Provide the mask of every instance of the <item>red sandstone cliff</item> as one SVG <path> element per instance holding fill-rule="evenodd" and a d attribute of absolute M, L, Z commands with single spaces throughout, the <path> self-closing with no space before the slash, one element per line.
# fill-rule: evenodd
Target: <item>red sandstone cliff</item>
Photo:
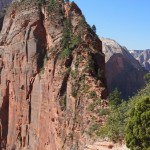
<path fill-rule="evenodd" d="M 12 4 L 9 8 L 5 16 L 2 30 L 0 34 L 0 122 L 0 135 L 1 149 L 14 150 L 22 149 L 39 150 L 65 150 L 76 149 L 83 150 L 85 144 L 90 142 L 90 137 L 88 133 L 91 126 L 96 123 L 100 125 L 103 121 L 103 118 L 99 118 L 96 110 L 105 107 L 106 104 L 105 99 L 107 94 L 105 86 L 104 67 L 104 55 L 102 52 L 102 43 L 91 29 L 86 23 L 79 8 L 73 3 L 64 4 L 62 0 L 56 0 L 53 5 L 49 2 L 37 4 L 36 0 L 26 0 Z M 72 40 L 68 42 L 64 40 L 65 33 L 64 28 L 66 27 L 65 22 L 70 21 L 70 33 Z M 93 110 L 89 109 L 89 106 L 93 106 Z M 68 55 L 68 49 L 70 50 Z"/>

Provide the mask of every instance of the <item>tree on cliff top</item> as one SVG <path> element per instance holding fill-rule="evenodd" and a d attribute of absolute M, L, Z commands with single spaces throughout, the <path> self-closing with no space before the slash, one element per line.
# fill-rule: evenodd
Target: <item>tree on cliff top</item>
<path fill-rule="evenodd" d="M 92 27 L 92 29 L 96 34 L 96 26 L 94 24 Z"/>

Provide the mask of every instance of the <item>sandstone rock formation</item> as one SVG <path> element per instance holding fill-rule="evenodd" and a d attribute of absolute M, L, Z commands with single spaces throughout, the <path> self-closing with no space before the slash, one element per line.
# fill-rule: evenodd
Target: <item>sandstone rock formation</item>
<path fill-rule="evenodd" d="M 65 150 L 76 149 L 83 150 L 85 145 L 91 141 L 90 137 L 88 133 L 91 126 L 96 123 L 100 125 L 103 119 L 98 117 L 96 109 L 101 109 L 107 106 L 106 98 L 107 94 L 105 80 L 105 66 L 104 55 L 102 52 L 102 43 L 85 21 L 80 9 L 73 3 L 64 3 L 63 0 L 55 0 L 55 4 L 50 1 L 24 0 L 25 1 L 13 3 L 6 12 L 2 30 L 0 34 L 0 134 L 0 149 L 11 150 Z M 93 111 L 88 109 L 92 105 Z"/>
<path fill-rule="evenodd" d="M 105 53 L 106 59 L 105 57 L 106 65 L 106 77 L 107 81 L 108 91 L 111 92 L 116 88 L 122 93 L 122 97 L 125 99 L 128 99 L 128 97 L 133 95 L 135 93 L 144 85 L 144 81 L 143 77 L 146 72 L 142 67 L 138 61 L 132 56 L 126 48 L 119 45 L 116 41 L 110 39 L 102 38 L 101 38 L 103 45 L 103 52 Z"/>
<path fill-rule="evenodd" d="M 148 50 L 135 50 L 129 51 L 135 58 L 135 59 L 139 61 L 142 66 L 149 71 L 150 71 L 150 49 L 146 49 Z"/>

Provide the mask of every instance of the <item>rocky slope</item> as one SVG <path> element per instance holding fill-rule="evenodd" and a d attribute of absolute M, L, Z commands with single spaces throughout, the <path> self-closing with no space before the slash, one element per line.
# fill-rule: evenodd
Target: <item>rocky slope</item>
<path fill-rule="evenodd" d="M 102 109 L 108 105 L 106 99 L 107 93 L 105 83 L 105 66 L 104 55 L 102 52 L 102 43 L 85 21 L 80 9 L 73 3 L 65 3 L 61 0 L 49 1 L 25 0 L 25 1 L 13 3 L 8 9 L 3 23 L 3 27 L 0 36 L 0 134 L 0 149 L 11 150 L 59 150 L 65 150 L 76 149 L 83 150 L 85 145 L 92 141 L 89 134 L 92 127 L 103 123 L 104 118 L 98 116 L 97 110 Z"/>
<path fill-rule="evenodd" d="M 102 38 L 101 38 L 103 45 L 103 52 L 105 53 L 106 59 L 105 57 L 106 65 L 106 76 L 108 88 L 108 91 L 111 92 L 116 88 L 122 93 L 122 97 L 125 99 L 129 98 L 128 97 L 133 95 L 139 89 L 144 85 L 144 81 L 143 76 L 145 73 L 145 71 L 140 64 L 129 52 L 126 48 L 121 46 L 115 41 L 110 39 Z"/>
<path fill-rule="evenodd" d="M 135 50 L 129 51 L 140 63 L 143 67 L 149 71 L 150 71 L 150 49 L 146 49 L 148 50 Z"/>

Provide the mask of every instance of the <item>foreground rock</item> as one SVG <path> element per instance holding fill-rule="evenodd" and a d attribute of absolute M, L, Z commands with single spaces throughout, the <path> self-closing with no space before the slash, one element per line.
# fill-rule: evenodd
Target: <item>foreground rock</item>
<path fill-rule="evenodd" d="M 15 3 L 11 5 L 7 12 L 3 23 L 3 27 L 0 36 L 0 113 L 0 134 L 1 149 L 10 150 L 18 150 L 22 149 L 27 150 L 65 150 L 76 149 L 83 150 L 86 144 L 92 142 L 91 138 L 88 134 L 90 127 L 95 123 L 100 124 L 103 120 L 99 118 L 95 110 L 108 106 L 105 100 L 107 93 L 105 85 L 105 68 L 104 55 L 102 52 L 102 43 L 91 29 L 86 23 L 79 8 L 73 3 L 68 3 L 64 4 L 62 0 L 56 0 L 52 6 L 49 1 L 47 5 L 45 2 L 37 4 L 37 0 L 26 0 L 24 1 Z M 89 106 L 94 106 L 93 112 L 89 108 Z M 68 35 L 70 40 L 68 43 Z M 101 73 L 99 76 L 99 69 Z"/>
<path fill-rule="evenodd" d="M 106 67 L 106 76 L 108 89 L 109 93 L 113 91 L 116 87 L 122 94 L 122 98 L 127 99 L 129 98 L 127 97 L 133 96 L 139 89 L 143 87 L 144 83 L 144 79 L 143 77 L 146 72 L 146 71 L 140 64 L 129 52 L 126 48 L 121 46 L 116 42 L 114 40 L 103 38 L 101 38 L 103 45 L 103 52 L 105 53 L 106 59 L 105 57 Z"/>

